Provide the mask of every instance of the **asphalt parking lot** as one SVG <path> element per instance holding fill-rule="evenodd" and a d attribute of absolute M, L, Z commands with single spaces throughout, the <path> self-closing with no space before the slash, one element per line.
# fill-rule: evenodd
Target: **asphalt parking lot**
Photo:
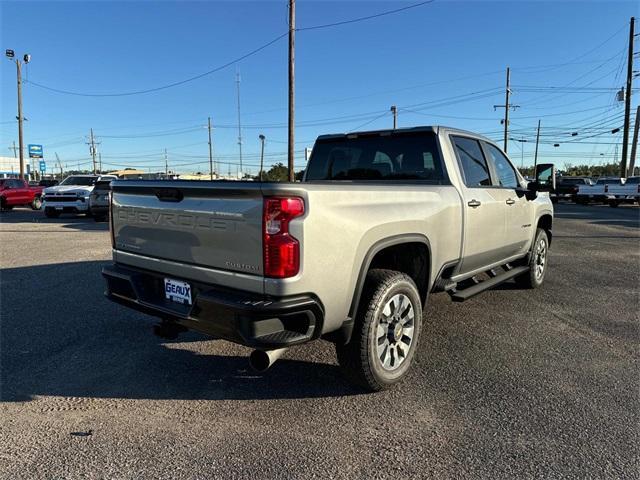
<path fill-rule="evenodd" d="M 364 394 L 341 379 L 330 343 L 319 342 L 293 349 L 263 376 L 249 371 L 246 348 L 191 333 L 169 342 L 152 336 L 153 319 L 105 301 L 100 269 L 111 258 L 107 226 L 79 216 L 47 220 L 42 213 L 22 209 L 0 214 L 0 370 L 0 477 L 5 478 L 346 478 L 640 478 L 640 208 L 557 205 L 549 272 L 544 287 L 535 291 L 520 291 L 510 283 L 462 304 L 453 304 L 446 294 L 433 295 L 425 312 L 425 326 L 413 374 L 399 388 L 376 394 Z"/>

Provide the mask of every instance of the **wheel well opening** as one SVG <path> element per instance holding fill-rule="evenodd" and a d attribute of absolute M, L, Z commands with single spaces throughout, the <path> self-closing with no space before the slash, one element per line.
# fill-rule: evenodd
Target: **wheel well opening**
<path fill-rule="evenodd" d="M 429 275 L 429 251 L 426 244 L 418 242 L 410 242 L 389 246 L 376 253 L 370 264 L 369 269 L 388 269 L 402 272 L 410 276 L 417 286 L 421 300 L 424 304 L 428 291 Z"/>
<path fill-rule="evenodd" d="M 546 214 L 542 216 L 539 218 L 537 227 L 545 230 L 547 234 L 549 240 L 549 244 L 551 243 L 552 237 L 552 224 L 553 220 L 551 215 Z"/>

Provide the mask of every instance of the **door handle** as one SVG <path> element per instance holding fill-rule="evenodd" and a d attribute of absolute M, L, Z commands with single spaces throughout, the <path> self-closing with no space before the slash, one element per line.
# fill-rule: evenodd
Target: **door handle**
<path fill-rule="evenodd" d="M 509 205 L 513 205 L 515 202 L 515 200 L 511 198 L 510 198 L 506 200 L 506 204 Z"/>
<path fill-rule="evenodd" d="M 474 199 L 472 199 L 472 200 L 468 202 L 468 206 L 473 207 L 471 208 L 476 208 L 480 206 L 481 204 L 481 202 Z"/>

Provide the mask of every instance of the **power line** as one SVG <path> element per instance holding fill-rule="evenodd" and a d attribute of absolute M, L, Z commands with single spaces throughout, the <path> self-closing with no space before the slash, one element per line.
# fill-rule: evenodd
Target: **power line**
<path fill-rule="evenodd" d="M 274 44 L 284 37 L 290 35 L 287 31 L 247 53 L 236 58 L 224 64 L 197 75 L 178 81 L 157 87 L 127 92 L 109 93 L 87 93 L 60 89 L 48 86 L 30 79 L 28 83 L 37 87 L 57 93 L 77 96 L 90 97 L 114 97 L 138 95 L 151 93 L 182 85 L 191 82 L 220 71 L 245 59 L 256 54 Z M 367 20 L 400 12 L 434 2 L 436 0 L 429 0 L 397 9 L 373 15 L 327 24 L 308 27 L 297 28 L 296 31 L 302 31 L 319 29 L 333 27 Z"/>
<path fill-rule="evenodd" d="M 296 31 L 303 31 L 320 29 L 327 28 L 349 24 L 355 23 L 385 16 L 397 13 L 418 7 L 428 4 L 432 3 L 436 0 L 429 0 L 425 1 L 400 8 L 371 15 L 337 22 L 319 25 L 311 26 L 307 27 L 297 28 Z"/>
<path fill-rule="evenodd" d="M 265 49 L 278 41 L 288 35 L 287 31 L 266 43 L 245 54 L 219 66 L 195 76 L 186 79 L 161 86 L 148 89 L 116 93 L 86 93 L 64 90 L 51 87 L 29 80 L 29 83 L 43 89 L 63 94 L 87 97 L 111 97 L 128 96 L 151 93 L 185 84 L 220 71 L 249 57 Z"/>

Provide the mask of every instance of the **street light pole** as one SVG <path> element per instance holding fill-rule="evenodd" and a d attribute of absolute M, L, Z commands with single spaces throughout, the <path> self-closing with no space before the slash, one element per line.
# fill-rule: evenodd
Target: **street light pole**
<path fill-rule="evenodd" d="M 259 134 L 259 138 L 261 142 L 261 149 L 260 166 L 259 179 L 261 183 L 263 179 L 263 166 L 264 152 L 265 138 L 266 138 L 263 134 Z"/>
<path fill-rule="evenodd" d="M 17 73 L 17 90 L 18 112 L 18 131 L 19 149 L 20 169 L 19 178 L 24 181 L 24 153 L 23 130 L 22 102 L 22 91 L 21 68 L 22 64 L 21 64 L 20 60 L 16 59 Z"/>
<path fill-rule="evenodd" d="M 8 48 L 5 52 L 6 57 L 16 64 L 17 82 L 17 107 L 18 113 L 17 118 L 18 122 L 19 158 L 20 163 L 19 176 L 20 180 L 24 180 L 24 172 L 25 168 L 24 161 L 23 123 L 22 106 L 22 64 L 28 64 L 32 57 L 28 54 L 23 54 L 23 61 L 15 57 L 15 52 Z"/>
<path fill-rule="evenodd" d="M 209 156 L 210 176 L 210 180 L 213 180 L 213 163 L 212 148 L 211 127 L 211 119 L 212 118 L 208 117 L 208 138 Z"/>

